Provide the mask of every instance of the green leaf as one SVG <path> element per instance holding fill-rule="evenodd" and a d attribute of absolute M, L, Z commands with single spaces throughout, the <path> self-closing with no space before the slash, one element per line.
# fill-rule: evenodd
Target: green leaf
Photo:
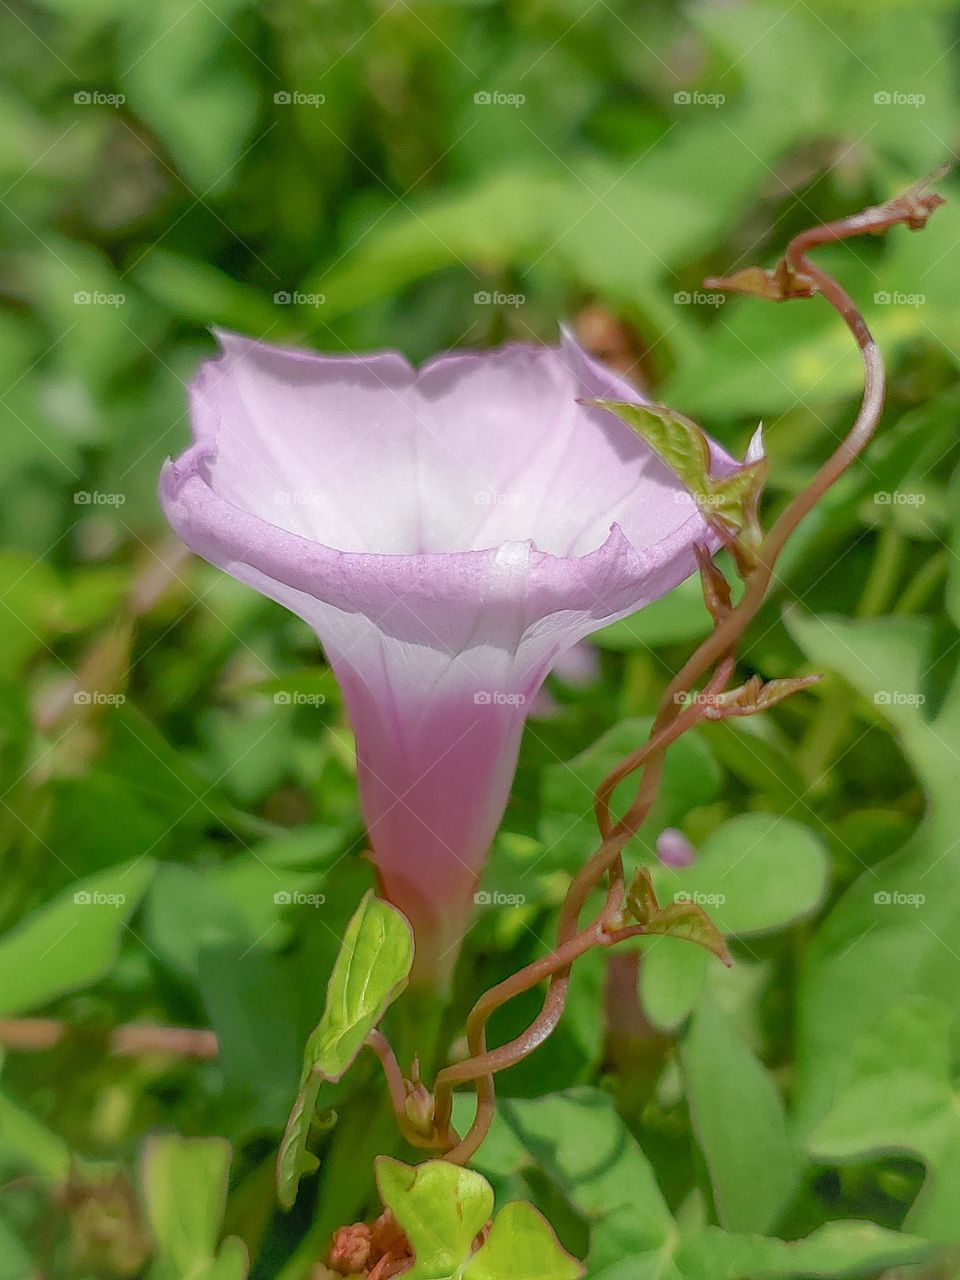
<path fill-rule="evenodd" d="M 154 873 L 154 863 L 144 857 L 133 862 L 76 882 L 51 901 L 35 909 L 0 942 L 0 974 L 4 975 L 0 998 L 0 1014 L 7 1016 L 32 1011 L 71 991 L 91 985 L 107 973 L 115 961 L 127 925 Z"/>
<path fill-rule="evenodd" d="M 855 621 L 790 615 L 789 627 L 811 661 L 844 677 L 864 699 L 871 715 L 888 721 L 928 798 L 924 820 L 910 840 L 878 866 L 868 867 L 843 896 L 818 931 L 803 960 L 798 995 L 798 1040 L 795 1102 L 800 1127 L 808 1133 L 829 1111 L 854 1038 L 877 1025 L 884 1014 L 906 998 L 937 993 L 955 1013 L 960 1012 L 960 960 L 954 940 L 960 935 L 960 864 L 950 853 L 956 842 L 956 761 L 960 753 L 960 675 L 955 668 L 943 696 L 934 704 L 923 678 L 932 662 L 930 621 L 907 616 Z"/>
<path fill-rule="evenodd" d="M 695 944 L 710 952 L 727 965 L 731 963 L 723 936 L 701 907 L 691 902 L 675 902 L 660 910 L 647 924 L 647 933 Z"/>
<path fill-rule="evenodd" d="M 248 1264 L 245 1246 L 237 1239 L 226 1240 L 218 1259 L 217 1248 L 224 1213 L 231 1156 L 231 1144 L 220 1138 L 185 1138 L 172 1134 L 151 1137 L 144 1151 L 142 1174 L 148 1221 L 156 1244 L 156 1257 L 149 1276 L 154 1280 L 245 1280 Z"/>
<path fill-rule="evenodd" d="M 258 96 L 242 56 L 243 46 L 232 34 L 246 0 L 218 0 L 195 7 L 181 0 L 163 0 L 145 9 L 125 9 L 117 46 L 121 76 L 120 83 L 137 112 L 169 149 L 198 203 L 204 201 L 229 178 L 242 153 L 256 116 Z M 204 129 L 197 129 L 196 121 L 203 119 Z"/>
<path fill-rule="evenodd" d="M 506 1205 L 497 1215 L 487 1240 L 469 1262 L 463 1272 L 464 1280 L 577 1280 L 584 1275 L 584 1267 L 562 1249 L 550 1225 L 536 1209 L 524 1202 L 513 1202 Z"/>
<path fill-rule="evenodd" d="M 329 980 L 324 1014 L 307 1041 L 299 1093 L 282 1139 L 277 1162 L 277 1183 L 279 1202 L 288 1209 L 295 1200 L 300 1177 L 316 1168 L 317 1161 L 305 1151 L 321 1082 L 337 1082 L 355 1059 L 367 1035 L 377 1025 L 386 1009 L 405 987 L 413 959 L 412 931 L 404 915 L 369 891 L 348 924 Z"/>
<path fill-rule="evenodd" d="M 671 1248 L 676 1228 L 649 1161 L 618 1115 L 612 1099 L 598 1090 L 582 1088 L 538 1099 L 501 1099 L 489 1142 L 480 1148 L 474 1162 L 488 1174 L 502 1178 L 521 1171 L 532 1159 L 591 1225 L 590 1273 L 626 1254 L 658 1259 Z"/>
<path fill-rule="evenodd" d="M 680 901 L 700 903 L 724 937 L 745 937 L 780 930 L 814 910 L 824 895 L 828 876 L 827 855 L 821 839 L 792 819 L 772 814 L 755 813 L 738 816 L 717 829 L 704 844 L 695 863 L 681 870 L 660 866 L 653 869 L 653 879 L 661 902 Z M 687 1016 L 702 988 L 707 971 L 707 956 L 698 954 L 681 956 L 682 944 L 675 939 L 666 938 L 647 948 L 641 968 L 640 990 L 644 1008 L 657 1025 L 673 1028 Z"/>
<path fill-rule="evenodd" d="M 719 1222 L 729 1230 L 743 1232 L 766 1232 L 775 1227 L 798 1185 L 803 1160 L 789 1132 L 782 1099 L 770 1075 L 736 1033 L 730 1021 L 712 1001 L 704 1000 L 698 1004 L 681 1047 L 681 1061 L 694 1130 L 708 1169 Z"/>
<path fill-rule="evenodd" d="M 69 1146 L 38 1119 L 4 1094 L 0 1093 L 0 1157 L 5 1162 L 9 1160 L 14 1167 L 27 1168 L 58 1184 L 63 1184 L 68 1177 L 73 1159 Z"/>
<path fill-rule="evenodd" d="M 478 1173 L 436 1159 L 411 1167 L 383 1155 L 375 1161 L 377 1182 L 385 1206 L 390 1209 L 407 1235 L 416 1257 L 413 1266 L 403 1274 L 411 1280 L 580 1280 L 584 1268 L 561 1248 L 549 1224 L 531 1205 L 523 1202 L 510 1203 L 499 1213 L 484 1244 L 473 1253 L 474 1240 L 492 1216 L 494 1199 L 489 1183 Z"/>
<path fill-rule="evenodd" d="M 390 1209 L 407 1235 L 415 1255 L 415 1264 L 406 1274 L 410 1280 L 446 1280 L 450 1276 L 459 1276 L 464 1262 L 470 1255 L 475 1238 L 492 1215 L 494 1200 L 492 1189 L 481 1174 L 435 1159 L 413 1167 L 382 1155 L 375 1162 L 377 1184 L 385 1207 Z"/>
<path fill-rule="evenodd" d="M 748 536 L 755 551 L 761 535 L 756 519 L 757 504 L 768 467 L 766 460 L 762 458 L 739 467 L 728 475 L 717 477 L 711 476 L 711 457 L 706 435 L 697 424 L 682 414 L 661 405 L 645 405 L 607 400 L 594 400 L 586 402 L 613 413 L 640 435 L 678 477 L 708 518 L 732 534 Z"/>
<path fill-rule="evenodd" d="M 678 1252 L 677 1260 L 685 1280 L 778 1280 L 782 1277 L 802 1277 L 806 1280 L 841 1280 L 845 1277 L 873 1275 L 886 1268 L 917 1261 L 931 1253 L 928 1242 L 865 1222 L 837 1221 L 828 1224 L 800 1241 L 785 1241 L 754 1236 L 728 1235 L 717 1229 L 709 1229 L 686 1238 Z"/>
<path fill-rule="evenodd" d="M 355 1058 L 367 1034 L 377 1025 L 385 1010 L 406 986 L 413 958 L 413 938 L 409 924 L 398 910 L 369 891 L 348 924 L 328 985 L 326 1006 L 320 1021 L 308 1039 L 303 1070 L 315 1070 L 331 1081 L 338 1080 Z"/>
<path fill-rule="evenodd" d="M 960 1200 L 960 1094 L 955 1086 L 955 1063 L 950 1036 L 956 1017 L 938 1000 L 917 996 L 889 1010 L 877 1023 L 855 1040 L 838 1084 L 834 1105 L 810 1135 L 808 1146 L 815 1159 L 836 1163 L 866 1160 L 880 1153 L 913 1152 L 924 1161 L 928 1177 L 905 1222 L 909 1231 L 951 1244 L 956 1241 L 957 1206 Z"/>
<path fill-rule="evenodd" d="M 710 472 L 710 452 L 704 432 L 696 423 L 682 414 L 661 405 L 644 405 L 601 399 L 588 402 L 616 415 L 647 442 L 694 496 L 707 497 L 712 491 Z"/>
<path fill-rule="evenodd" d="M 688 1233 L 678 1242 L 674 1258 L 652 1267 L 647 1257 L 626 1258 L 594 1275 L 591 1280 L 852 1280 L 856 1277 L 874 1276 L 890 1267 L 906 1266 L 930 1256 L 933 1247 L 926 1240 L 881 1228 L 870 1222 L 833 1221 L 800 1240 L 786 1241 L 755 1235 L 732 1234 L 714 1227 Z"/>

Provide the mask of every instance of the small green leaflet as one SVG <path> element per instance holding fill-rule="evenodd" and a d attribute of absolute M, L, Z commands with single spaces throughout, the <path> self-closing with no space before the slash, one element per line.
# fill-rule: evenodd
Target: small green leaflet
<path fill-rule="evenodd" d="M 370 1031 L 374 1029 L 385 1011 L 406 986 L 413 958 L 413 934 L 404 915 L 369 891 L 349 922 L 329 982 L 323 1015 L 307 1041 L 299 1092 L 282 1138 L 277 1161 L 277 1191 L 281 1206 L 289 1209 L 295 1201 L 300 1178 L 317 1167 L 318 1159 L 305 1149 L 321 1083 L 338 1081 L 354 1061 Z"/>
<path fill-rule="evenodd" d="M 506 1205 L 496 1218 L 485 1242 L 474 1252 L 474 1240 L 492 1216 L 494 1199 L 491 1187 L 481 1174 L 435 1159 L 413 1168 L 384 1155 L 376 1160 L 377 1183 L 385 1206 L 390 1209 L 407 1235 L 416 1257 L 411 1269 L 403 1273 L 407 1280 L 517 1280 L 521 1277 L 534 1277 L 538 1280 L 581 1280 L 584 1267 L 561 1248 L 549 1224 L 535 1208 L 521 1201 Z"/>
<path fill-rule="evenodd" d="M 761 537 L 756 515 L 759 496 L 769 467 L 765 458 L 749 462 L 723 477 L 715 477 L 710 474 L 711 458 L 706 436 L 697 424 L 683 415 L 660 405 L 644 405 L 604 399 L 597 399 L 584 402 L 614 413 L 646 441 L 691 493 L 707 519 L 735 538 L 744 534 L 751 547 L 757 546 Z"/>
<path fill-rule="evenodd" d="M 627 891 L 627 902 L 631 912 L 639 924 L 643 925 L 647 934 L 667 936 L 696 943 L 714 954 L 728 967 L 732 962 L 722 935 L 706 913 L 692 898 L 678 898 L 665 907 L 660 907 L 649 869 L 640 867 Z"/>

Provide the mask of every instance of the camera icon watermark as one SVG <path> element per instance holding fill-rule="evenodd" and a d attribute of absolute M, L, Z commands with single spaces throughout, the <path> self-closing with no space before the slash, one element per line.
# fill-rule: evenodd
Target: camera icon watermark
<path fill-rule="evenodd" d="M 673 296 L 673 300 L 676 305 L 684 305 L 707 306 L 717 308 L 724 304 L 726 300 L 726 296 L 723 292 L 696 290 L 692 291 L 677 291 Z"/>
<path fill-rule="evenodd" d="M 873 898 L 874 904 L 882 906 L 891 905 L 904 905 L 916 908 L 925 904 L 927 895 L 920 893 L 905 893 L 901 891 L 881 891 L 874 892 Z"/>
<path fill-rule="evenodd" d="M 126 295 L 122 293 L 109 293 L 102 291 L 88 291 L 82 290 L 74 293 L 73 298 L 74 305 L 84 306 L 108 306 L 119 307 L 126 304 Z"/>
<path fill-rule="evenodd" d="M 285 706 L 307 706 L 316 708 L 325 705 L 327 700 L 325 695 L 320 693 L 308 693 L 297 690 L 282 690 L 274 693 L 273 698 L 274 705 Z"/>
<path fill-rule="evenodd" d="M 318 908 L 326 904 L 326 896 L 321 893 L 309 893 L 297 890 L 280 890 L 273 893 L 273 901 L 275 905 L 286 905 L 307 906 Z"/>
<path fill-rule="evenodd" d="M 473 703 L 478 706 L 517 707 L 525 705 L 526 699 L 524 694 L 499 691 L 481 690 L 475 692 L 473 696 Z"/>
<path fill-rule="evenodd" d="M 927 499 L 925 494 L 913 491 L 900 490 L 892 491 L 878 491 L 874 493 L 873 500 L 876 505 L 891 506 L 919 507 L 925 504 Z"/>
<path fill-rule="evenodd" d="M 892 690 L 880 690 L 875 693 L 873 699 L 874 704 L 878 706 L 905 706 L 916 707 L 923 706 L 926 701 L 926 695 L 922 693 L 909 693 Z"/>
<path fill-rule="evenodd" d="M 704 106 L 718 108 L 724 105 L 726 101 L 726 95 L 719 93 L 706 93 L 699 91 L 679 90 L 674 93 L 673 100 L 676 105 Z"/>
<path fill-rule="evenodd" d="M 521 107 L 526 101 L 526 96 L 521 93 L 507 93 L 499 91 L 479 91 L 473 94 L 473 100 L 476 105 L 487 105 Z"/>
<path fill-rule="evenodd" d="M 287 105 L 317 107 L 326 104 L 326 95 L 319 93 L 306 93 L 296 90 L 281 90 L 275 92 L 273 96 L 274 103 L 278 105 Z"/>
<path fill-rule="evenodd" d="M 124 705 L 127 700 L 125 694 L 113 692 L 105 692 L 97 690 L 77 690 L 73 696 L 74 704 L 80 706 L 103 706 L 116 707 Z"/>
<path fill-rule="evenodd" d="M 110 906 L 116 908 L 124 905 L 128 898 L 122 893 L 107 893 L 100 891 L 79 890 L 74 893 L 73 898 L 74 904 L 80 906 Z"/>
<path fill-rule="evenodd" d="M 473 297 L 474 305 L 486 305 L 507 306 L 517 308 L 523 306 L 526 302 L 526 295 L 519 293 L 508 293 L 500 291 L 477 291 Z"/>
<path fill-rule="evenodd" d="M 485 506 L 521 506 L 525 501 L 525 496 L 520 493 L 509 493 L 486 490 L 474 492 L 473 501 L 476 505 Z"/>
<path fill-rule="evenodd" d="M 126 503 L 126 495 L 122 493 L 94 491 L 76 491 L 73 496 L 74 505 L 109 506 L 119 507 Z"/>
<path fill-rule="evenodd" d="M 97 90 L 78 90 L 73 95 L 73 100 L 76 105 L 103 105 L 115 107 L 122 106 L 126 101 L 126 96 L 122 93 L 108 93 Z"/>
<path fill-rule="evenodd" d="M 685 904 L 691 904 L 703 907 L 720 907 L 726 903 L 726 895 L 719 893 L 706 893 L 698 891 L 686 891 L 680 890 L 673 895 L 673 902 L 678 905 Z"/>
<path fill-rule="evenodd" d="M 876 91 L 873 96 L 874 105 L 895 106 L 906 106 L 914 108 L 918 108 L 924 105 L 926 101 L 926 95 L 919 93 L 910 93 L 897 90 Z"/>
<path fill-rule="evenodd" d="M 521 906 L 525 904 L 527 900 L 525 895 L 517 893 L 505 893 L 498 891 L 488 891 L 483 890 L 475 892 L 473 900 L 476 906 L 489 906 L 512 907 Z"/>
<path fill-rule="evenodd" d="M 297 290 L 288 291 L 281 290 L 274 293 L 273 300 L 276 305 L 290 305 L 319 307 L 325 305 L 326 301 L 325 295 L 321 293 L 305 292 Z"/>
<path fill-rule="evenodd" d="M 903 306 L 915 308 L 925 305 L 927 300 L 925 295 L 921 293 L 909 293 L 898 291 L 884 291 L 875 292 L 873 300 L 876 305 L 888 305 Z"/>

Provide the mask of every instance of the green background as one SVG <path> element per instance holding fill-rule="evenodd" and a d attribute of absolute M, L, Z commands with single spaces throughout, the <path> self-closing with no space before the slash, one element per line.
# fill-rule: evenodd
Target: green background
<path fill-rule="evenodd" d="M 770 513 L 801 487 L 850 421 L 860 378 L 856 350 L 826 305 L 717 298 L 701 278 L 773 258 L 793 232 L 887 197 L 953 156 L 958 136 L 959 13 L 946 3 L 643 4 L 596 0 L 499 3 L 12 0 L 3 4 L 5 76 L 0 92 L 0 536 L 0 1016 L 64 1018 L 72 1031 L 53 1049 L 7 1052 L 0 1077 L 0 1278 L 199 1277 L 221 1231 L 244 1239 L 256 1280 L 306 1278 L 331 1228 L 372 1208 L 371 1156 L 385 1141 L 368 1121 L 378 1079 L 365 1059 L 330 1095 L 342 1118 L 292 1215 L 275 1210 L 272 1161 L 343 926 L 368 884 L 348 725 L 313 638 L 299 621 L 179 550 L 155 503 L 158 468 L 186 444 L 185 383 L 213 346 L 209 325 L 335 352 L 397 346 L 411 357 L 512 338 L 551 342 L 563 321 L 652 392 L 740 451 L 762 418 L 771 460 Z M 820 255 L 862 303 L 891 369 L 890 400 L 876 444 L 800 530 L 742 650 L 742 675 L 824 671 L 822 683 L 760 719 L 700 728 L 675 748 L 659 808 L 629 854 L 649 863 L 657 830 L 677 824 L 702 850 L 694 868 L 659 885 L 706 895 L 738 961 L 732 970 L 671 939 L 644 952 L 637 1004 L 634 960 L 584 959 L 554 1043 L 501 1079 L 504 1106 L 477 1163 L 503 1200 L 533 1199 L 570 1249 L 607 1280 L 822 1275 L 954 1275 L 960 1219 L 956 1014 L 960 1005 L 960 851 L 955 818 L 960 772 L 960 508 L 956 475 L 960 342 L 960 200 L 951 201 L 924 232 L 856 242 Z M 461 967 L 451 1029 L 481 988 L 544 950 L 567 879 L 593 847 L 591 788 L 641 738 L 660 691 L 706 625 L 694 584 L 597 638 L 597 673 L 586 686 L 552 681 L 553 715 L 530 720 L 514 794 L 485 884 L 524 903 L 481 910 Z M 214 1028 L 222 1046 L 216 1063 L 105 1053 L 110 1028 L 131 1021 Z M 536 1006 L 521 1000 L 493 1024 L 498 1039 L 520 1030 Z M 193 1160 L 153 1133 L 216 1137 Z M 228 1256 L 221 1277 L 242 1276 L 244 1263 Z"/>

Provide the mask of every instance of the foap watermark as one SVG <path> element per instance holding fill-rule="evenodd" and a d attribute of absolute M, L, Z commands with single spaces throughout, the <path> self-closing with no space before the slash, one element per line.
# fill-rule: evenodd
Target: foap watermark
<path fill-rule="evenodd" d="M 875 504 L 885 506 L 897 506 L 918 507 L 924 505 L 926 501 L 926 495 L 920 492 L 904 490 L 896 490 L 892 491 L 878 491 L 872 496 Z"/>
<path fill-rule="evenodd" d="M 476 105 L 486 105 L 520 107 L 526 103 L 526 96 L 522 93 L 509 93 L 496 90 L 490 91 L 479 91 L 474 94 L 473 100 Z"/>
<path fill-rule="evenodd" d="M 126 304 L 126 295 L 120 292 L 114 293 L 94 290 L 92 291 L 78 291 L 73 294 L 73 301 L 75 305 L 86 306 L 106 306 L 119 307 Z"/>
<path fill-rule="evenodd" d="M 724 905 L 726 901 L 726 895 L 719 893 L 707 893 L 694 890 L 687 891 L 683 890 L 676 892 L 673 896 L 673 903 L 678 904 L 691 904 L 703 907 L 718 907 Z"/>
<path fill-rule="evenodd" d="M 478 706 L 505 706 L 516 707 L 525 705 L 526 699 L 524 694 L 501 691 L 482 690 L 474 692 L 473 703 Z"/>
<path fill-rule="evenodd" d="M 476 491 L 473 497 L 474 504 L 482 506 L 521 506 L 525 500 L 524 494 L 513 492 L 502 492 L 486 490 Z"/>
<path fill-rule="evenodd" d="M 893 106 L 903 106 L 918 108 L 924 105 L 927 97 L 921 93 L 914 93 L 897 90 L 876 91 L 873 96 L 874 105 Z"/>
<path fill-rule="evenodd" d="M 883 906 L 890 905 L 919 907 L 925 904 L 927 896 L 921 893 L 905 893 L 901 891 L 880 891 L 874 892 L 873 899 L 875 905 Z"/>
<path fill-rule="evenodd" d="M 320 693 L 309 693 L 297 690 L 282 690 L 274 693 L 273 698 L 274 705 L 320 707 L 325 705 L 327 700 L 325 695 Z"/>
<path fill-rule="evenodd" d="M 526 304 L 526 295 L 519 293 L 510 293 L 499 291 L 479 291 L 474 294 L 473 300 L 475 305 L 486 305 L 505 306 L 518 308 Z"/>
<path fill-rule="evenodd" d="M 98 890 L 93 891 L 87 890 L 79 890 L 74 893 L 73 898 L 75 905 L 82 906 L 108 906 L 116 908 L 124 905 L 127 900 L 126 895 L 122 893 L 108 893 Z"/>
<path fill-rule="evenodd" d="M 313 293 L 294 290 L 290 291 L 280 290 L 273 295 L 273 302 L 278 305 L 290 305 L 319 307 L 324 305 L 326 301 L 325 295 L 321 293 Z"/>
<path fill-rule="evenodd" d="M 125 694 L 114 692 L 107 692 L 96 690 L 78 690 L 74 693 L 73 700 L 74 704 L 80 706 L 106 706 L 115 707 L 124 705 L 127 700 Z"/>
<path fill-rule="evenodd" d="M 683 707 L 691 706 L 706 707 L 723 706 L 721 695 L 695 690 L 677 692 L 673 697 L 675 705 Z"/>
<path fill-rule="evenodd" d="M 894 306 L 900 306 L 918 308 L 925 305 L 927 300 L 925 295 L 921 293 L 909 293 L 897 291 L 879 291 L 874 294 L 874 301 L 875 305 Z"/>
<path fill-rule="evenodd" d="M 878 706 L 900 706 L 919 707 L 924 705 L 926 701 L 926 695 L 922 693 L 910 693 L 893 690 L 880 690 L 875 693 L 873 699 L 874 704 Z"/>
<path fill-rule="evenodd" d="M 707 493 L 684 489 L 675 491 L 672 499 L 675 505 L 686 505 L 692 500 L 699 509 L 705 512 L 712 512 L 724 506 L 730 501 L 724 494 Z"/>
<path fill-rule="evenodd" d="M 527 896 L 517 893 L 505 893 L 498 891 L 491 891 L 481 890 L 474 894 L 474 904 L 480 906 L 511 907 L 525 905 Z"/>
<path fill-rule="evenodd" d="M 305 491 L 301 492 L 291 491 L 274 491 L 273 500 L 277 505 L 295 507 L 311 507 L 318 508 L 324 505 L 325 501 L 324 495 L 315 491 Z"/>
<path fill-rule="evenodd" d="M 297 890 L 281 890 L 273 893 L 273 902 L 277 905 L 286 905 L 307 906 L 318 908 L 326 904 L 326 896 L 321 893 L 310 893 Z"/>
<path fill-rule="evenodd" d="M 118 507 L 124 505 L 126 501 L 126 495 L 118 492 L 84 491 L 76 491 L 73 496 L 73 500 L 76 505 L 105 506 L 113 506 Z"/>
<path fill-rule="evenodd" d="M 721 93 L 707 93 L 700 91 L 679 90 L 674 93 L 673 100 L 676 105 L 684 105 L 703 106 L 718 108 L 724 105 L 727 97 Z"/>
<path fill-rule="evenodd" d="M 73 96 L 73 100 L 76 105 L 96 105 L 116 107 L 124 105 L 127 97 L 122 93 L 109 93 L 98 90 L 77 90 Z"/>
<path fill-rule="evenodd" d="M 326 103 L 326 96 L 321 93 L 308 93 L 297 90 L 281 90 L 275 92 L 273 96 L 274 103 L 278 105 L 286 105 L 320 107 Z"/>
<path fill-rule="evenodd" d="M 718 308 L 726 302 L 726 296 L 723 292 L 695 290 L 693 291 L 677 291 L 673 296 L 673 300 L 676 305 L 708 306 Z"/>

